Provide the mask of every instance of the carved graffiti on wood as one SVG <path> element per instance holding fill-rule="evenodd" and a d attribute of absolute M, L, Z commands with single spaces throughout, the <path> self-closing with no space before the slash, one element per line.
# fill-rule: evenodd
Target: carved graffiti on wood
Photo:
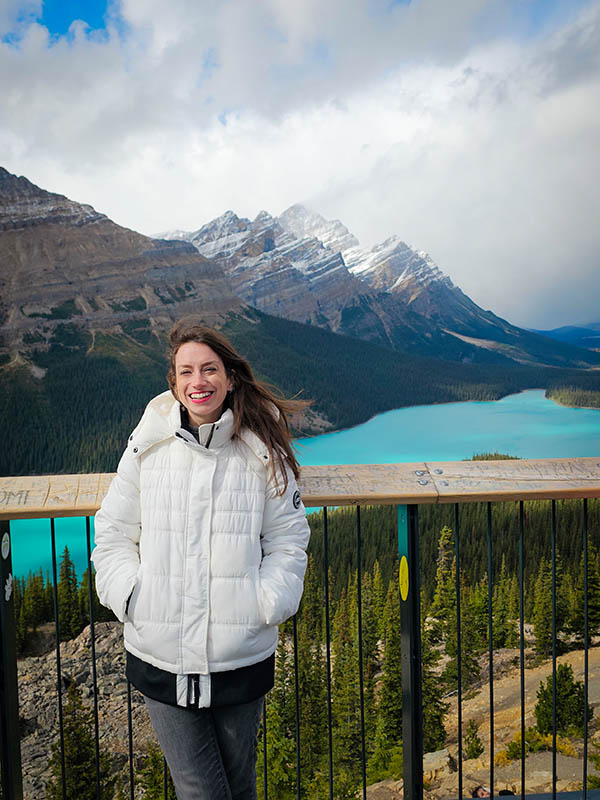
<path fill-rule="evenodd" d="M 0 505 L 11 506 L 22 506 L 27 505 L 29 496 L 29 490 L 25 489 L 17 490 L 6 490 L 0 489 Z"/>

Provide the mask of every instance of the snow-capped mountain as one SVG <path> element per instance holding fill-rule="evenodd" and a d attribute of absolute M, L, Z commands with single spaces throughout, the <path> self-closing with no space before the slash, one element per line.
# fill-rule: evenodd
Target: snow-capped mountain
<path fill-rule="evenodd" d="M 249 304 L 263 311 L 297 321 L 327 326 L 334 330 L 380 341 L 389 346 L 390 341 L 380 321 L 380 310 L 373 310 L 374 293 L 367 285 L 349 272 L 340 253 L 310 233 L 298 236 L 282 224 L 281 220 L 262 210 L 253 221 L 229 211 L 183 237 L 193 244 L 203 256 L 217 263 L 228 277 L 235 292 Z M 344 316 L 352 315 L 352 329 L 347 332 Z M 163 238 L 171 238 L 171 233 L 165 233 Z"/>
<path fill-rule="evenodd" d="M 411 247 L 395 235 L 369 249 L 362 248 L 356 237 L 338 220 L 329 220 L 299 204 L 295 204 L 276 217 L 262 210 L 254 220 L 239 217 L 231 210 L 193 232 L 162 233 L 161 237 L 183 239 L 192 243 L 204 257 L 217 263 L 228 277 L 235 292 L 249 304 L 265 312 L 290 319 L 327 327 L 336 332 L 374 341 L 399 350 L 468 361 L 546 363 L 558 364 L 573 363 L 573 352 L 559 353 L 541 337 L 533 336 L 478 306 L 454 284 L 426 252 Z"/>
<path fill-rule="evenodd" d="M 449 288 L 453 288 L 452 282 L 442 272 L 427 253 L 413 249 L 397 236 L 392 236 L 370 249 L 362 248 L 357 238 L 338 220 L 330 221 L 299 204 L 295 204 L 282 213 L 278 219 L 283 228 L 298 237 L 313 236 L 320 240 L 325 247 L 341 254 L 348 270 L 373 288 L 388 291 L 402 288 L 404 283 L 415 281 L 424 286 L 436 280 L 444 281 Z"/>

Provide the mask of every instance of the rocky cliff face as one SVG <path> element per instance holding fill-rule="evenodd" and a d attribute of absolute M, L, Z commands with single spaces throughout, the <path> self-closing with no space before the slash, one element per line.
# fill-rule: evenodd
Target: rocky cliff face
<path fill-rule="evenodd" d="M 17 177 L 0 168 L 0 338 L 0 348 L 13 355 L 34 341 L 41 348 L 51 340 L 58 326 L 68 322 L 92 331 L 105 330 L 120 332 L 124 323 L 143 317 L 153 332 L 165 331 L 174 318 L 197 311 L 213 322 L 243 307 L 218 265 L 201 256 L 189 242 L 154 240 L 117 225 L 91 207 L 43 190 L 21 177 Z"/>
<path fill-rule="evenodd" d="M 38 800 L 45 797 L 45 786 L 50 776 L 49 765 L 52 744 L 57 741 L 59 729 L 56 672 L 56 655 L 53 649 L 45 655 L 21 659 L 18 664 L 22 767 L 24 787 L 24 800 Z M 99 740 L 101 750 L 110 754 L 114 770 L 120 773 L 126 787 L 128 770 L 128 727 L 127 682 L 125 675 L 125 655 L 122 640 L 122 625 L 115 623 L 97 623 L 95 641 L 98 690 Z M 71 682 L 75 682 L 80 691 L 86 708 L 92 708 L 93 689 L 90 628 L 88 627 L 75 639 L 61 644 L 62 687 L 64 692 Z M 137 691 L 132 690 L 132 718 L 134 734 L 134 761 L 138 767 L 146 742 L 154 736 L 142 697 Z"/>

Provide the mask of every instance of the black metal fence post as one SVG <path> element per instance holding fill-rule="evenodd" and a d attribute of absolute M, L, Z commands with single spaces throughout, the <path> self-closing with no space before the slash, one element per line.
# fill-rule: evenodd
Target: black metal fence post
<path fill-rule="evenodd" d="M 16 639 L 10 527 L 8 521 L 0 521 L 0 593 L 0 714 L 1 718 L 0 729 L 0 757 L 2 777 L 2 797 L 6 800 L 22 800 L 23 795 L 19 728 L 18 687 L 16 653 Z"/>
<path fill-rule="evenodd" d="M 399 577 L 401 601 L 402 686 L 403 730 L 403 766 L 404 796 L 405 800 L 423 800 L 423 737 L 422 712 L 421 667 L 420 594 L 417 505 L 401 506 L 400 504 L 397 508 L 399 561 Z"/>

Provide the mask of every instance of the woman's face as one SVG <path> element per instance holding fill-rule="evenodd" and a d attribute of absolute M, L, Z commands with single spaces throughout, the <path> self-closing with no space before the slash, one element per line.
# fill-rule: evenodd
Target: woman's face
<path fill-rule="evenodd" d="M 214 422 L 220 418 L 224 401 L 228 391 L 233 388 L 233 381 L 227 375 L 222 360 L 208 345 L 191 341 L 180 346 L 175 357 L 176 396 L 180 403 L 187 409 L 191 423 L 198 426 L 207 423 Z"/>

